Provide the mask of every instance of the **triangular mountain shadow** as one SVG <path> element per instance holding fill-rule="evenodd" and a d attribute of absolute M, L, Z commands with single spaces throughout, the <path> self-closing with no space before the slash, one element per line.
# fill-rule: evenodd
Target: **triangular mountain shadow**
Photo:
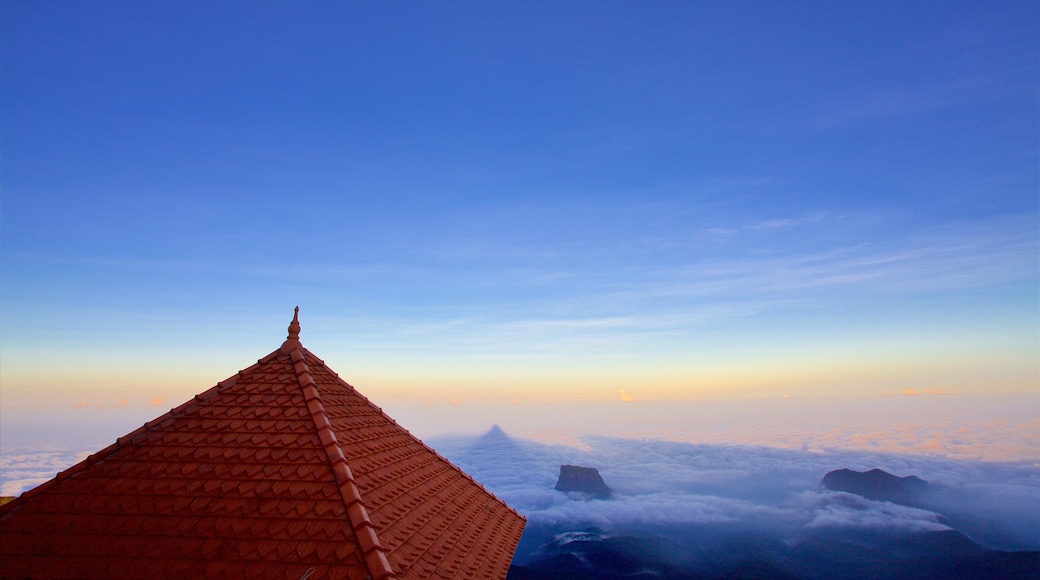
<path fill-rule="evenodd" d="M 299 578 L 308 576 L 381 580 L 436 577 L 504 578 L 524 525 L 524 518 L 391 419 L 299 343 L 299 321 L 294 316 L 285 344 L 250 366 L 0 508 L 0 578 Z"/>
<path fill-rule="evenodd" d="M 493 489 L 513 487 L 530 482 L 532 475 L 537 474 L 539 466 L 525 449 L 523 444 L 509 435 L 496 424 L 486 432 L 460 451 L 453 459 L 479 482 Z"/>
<path fill-rule="evenodd" d="M 501 451 L 510 450 L 514 451 L 518 453 L 522 453 L 521 447 L 517 444 L 516 440 L 508 435 L 496 424 L 491 427 L 485 434 L 481 435 L 471 447 L 476 449 L 487 448 L 494 448 Z"/>

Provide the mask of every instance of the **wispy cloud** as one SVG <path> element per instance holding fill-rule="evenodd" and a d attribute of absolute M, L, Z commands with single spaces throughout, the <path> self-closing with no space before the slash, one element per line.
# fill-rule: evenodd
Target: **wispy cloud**
<path fill-rule="evenodd" d="M 836 93 L 807 108 L 808 126 L 820 129 L 830 129 L 857 125 L 957 107 L 983 99 L 992 98 L 993 87 L 980 78 L 945 83 L 911 86 L 883 86 L 861 90 Z"/>
<path fill-rule="evenodd" d="M 785 218 L 767 219 L 742 226 L 748 229 L 761 231 L 764 230 L 773 230 L 790 228 L 802 225 L 808 225 L 817 224 L 824 220 L 827 216 L 826 212 L 818 212 L 808 216 L 793 218 Z"/>
<path fill-rule="evenodd" d="M 1037 272 L 1038 244 L 1025 219 L 1002 218 L 976 223 L 947 224 L 895 240 L 851 243 L 792 253 L 757 255 L 752 250 L 729 256 L 690 256 L 687 260 L 649 263 L 644 266 L 630 265 L 623 278 L 604 277 L 584 288 L 579 302 L 568 302 L 567 296 L 556 296 L 543 303 L 535 302 L 535 309 L 567 304 L 572 315 L 555 318 L 525 318 L 523 311 L 517 313 L 518 319 L 494 329 L 497 335 L 617 330 L 658 330 L 664 327 L 680 327 L 720 318 L 749 316 L 767 310 L 781 309 L 822 298 L 839 303 L 851 295 L 896 297 L 934 291 L 956 291 L 1036 277 Z M 743 229 L 759 232 L 816 224 L 825 217 L 821 214 L 807 217 L 754 222 Z M 609 316 L 575 316 L 575 312 L 614 312 Z"/>
<path fill-rule="evenodd" d="M 129 405 L 129 400 L 124 398 L 116 402 L 108 403 L 81 401 L 73 406 L 74 409 L 112 409 L 126 407 Z"/>
<path fill-rule="evenodd" d="M 935 290 L 957 290 L 1036 277 L 1036 259 L 1040 254 L 1031 223 L 1023 218 L 1000 218 L 977 223 L 949 224 L 890 240 L 858 241 L 834 245 L 821 240 L 817 250 L 757 255 L 752 250 L 725 257 L 708 256 L 685 263 L 658 264 L 647 268 L 638 285 L 617 294 L 620 299 L 632 300 L 680 296 L 713 297 L 752 297 L 758 301 L 797 297 L 809 291 L 838 290 L 860 290 L 867 293 L 884 295 Z M 785 219 L 751 224 L 748 229 L 762 231 L 816 222 L 812 219 Z"/>
<path fill-rule="evenodd" d="M 341 324 L 373 336 L 387 348 L 398 349 L 436 339 L 437 347 L 484 351 L 508 348 L 515 352 L 573 347 L 596 348 L 662 340 L 768 314 L 840 309 L 854 313 L 864 299 L 899 301 L 938 292 L 953 294 L 1036 278 L 1040 255 L 1032 221 L 1025 218 L 1002 217 L 923 228 L 914 232 L 872 237 L 837 235 L 820 231 L 879 227 L 859 224 L 821 212 L 796 217 L 751 221 L 738 225 L 725 247 L 698 252 L 696 240 L 671 240 L 689 251 L 668 246 L 641 261 L 633 259 L 587 265 L 583 271 L 567 271 L 566 261 L 546 263 L 539 280 L 528 284 L 517 271 L 515 276 L 487 283 L 503 288 L 481 303 L 444 306 L 417 319 L 354 318 Z M 774 250 L 771 240 L 776 236 L 807 237 L 794 249 Z M 710 235 L 701 231 L 690 234 L 696 239 Z"/>

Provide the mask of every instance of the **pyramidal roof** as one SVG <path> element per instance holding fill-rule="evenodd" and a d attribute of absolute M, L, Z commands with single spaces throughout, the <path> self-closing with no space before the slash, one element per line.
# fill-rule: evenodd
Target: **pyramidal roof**
<path fill-rule="evenodd" d="M 410 579 L 415 578 L 504 578 L 526 522 L 522 516 L 396 423 L 300 344 L 298 315 L 293 318 L 286 343 L 251 366 L 123 438 L 0 508 L 0 577 L 77 578 L 154 578 L 165 577 Z"/>

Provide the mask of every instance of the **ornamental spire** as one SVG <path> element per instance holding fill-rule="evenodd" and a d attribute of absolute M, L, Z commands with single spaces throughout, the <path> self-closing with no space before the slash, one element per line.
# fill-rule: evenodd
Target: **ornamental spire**
<path fill-rule="evenodd" d="M 299 310 L 299 306 L 296 306 L 294 310 L 294 315 L 293 319 L 288 327 L 288 335 L 286 340 L 283 344 L 281 350 L 286 352 L 295 348 L 301 346 L 299 338 L 301 327 L 298 318 Z"/>

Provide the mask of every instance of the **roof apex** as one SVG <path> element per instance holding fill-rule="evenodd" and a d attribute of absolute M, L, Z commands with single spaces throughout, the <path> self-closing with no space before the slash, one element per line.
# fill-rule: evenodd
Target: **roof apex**
<path fill-rule="evenodd" d="M 288 328 L 288 335 L 286 340 L 280 348 L 281 352 L 289 352 L 303 346 L 299 339 L 299 336 L 301 328 L 298 318 L 299 310 L 299 306 L 296 306 L 294 310 L 294 316 Z"/>

